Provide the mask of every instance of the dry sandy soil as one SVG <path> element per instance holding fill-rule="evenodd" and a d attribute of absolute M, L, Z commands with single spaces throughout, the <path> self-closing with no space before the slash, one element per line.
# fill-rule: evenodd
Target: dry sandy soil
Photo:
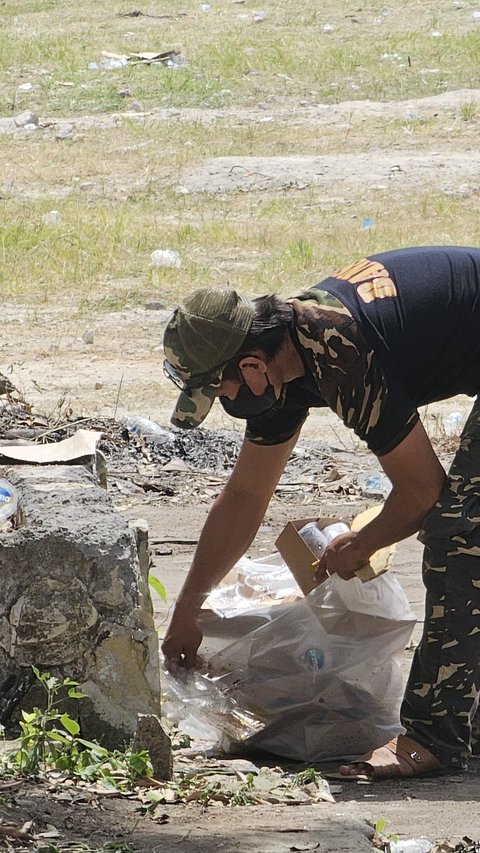
<path fill-rule="evenodd" d="M 29 785 L 5 794 L 6 804 L 0 807 L 2 817 L 18 821 L 33 816 L 39 825 L 52 822 L 61 832 L 60 847 L 66 840 L 88 843 L 94 847 L 114 838 L 139 851 L 248 851 L 283 853 L 288 850 L 357 851 L 372 849 L 364 819 L 388 818 L 391 830 L 406 838 L 425 835 L 432 839 L 449 838 L 454 844 L 466 835 L 480 840 L 478 801 L 480 769 L 475 762 L 466 776 L 409 782 L 393 782 L 371 785 L 346 784 L 335 796 L 335 804 L 295 807 L 201 808 L 197 806 L 165 806 L 165 823 L 160 825 L 135 812 L 135 803 L 106 799 L 97 810 L 82 802 L 65 806 L 47 796 L 42 789 Z M 72 315 L 68 306 L 37 306 L 35 310 L 12 304 L 3 306 L 0 370 L 9 375 L 33 405 L 52 419 L 101 417 L 111 418 L 133 410 L 166 425 L 174 394 L 161 373 L 161 335 L 167 312 L 139 309 L 87 318 Z M 478 193 L 477 140 L 459 145 L 444 135 L 435 152 L 412 154 L 405 134 L 393 151 L 345 161 L 345 156 L 286 160 L 247 158 L 203 162 L 180 177 L 179 186 L 190 192 L 266 189 L 273 182 L 322 182 L 326 201 L 346 195 L 360 179 L 396 192 L 399 182 L 437 184 L 440 161 L 443 186 L 453 192 Z M 166 478 L 154 462 L 135 462 L 128 475 L 138 482 L 132 489 L 116 487 L 114 458 L 109 463 L 113 495 L 121 512 L 148 518 L 151 540 L 168 542 L 180 534 L 196 540 L 211 501 L 225 477 L 185 472 L 168 477 L 173 493 L 168 496 L 145 491 L 141 484 L 148 477 Z M 287 518 L 308 514 L 353 516 L 366 503 L 356 490 L 326 491 L 311 485 L 277 492 L 253 549 L 256 553 L 268 551 Z M 340 475 L 353 480 L 358 470 L 375 464 L 330 413 L 315 412 L 310 418 L 303 437 L 322 441 L 322 463 L 337 467 Z M 168 608 L 156 600 L 158 630 L 164 631 L 171 605 L 188 568 L 193 546 L 171 543 L 172 555 L 163 556 L 153 549 L 155 571 L 167 588 Z M 420 547 L 413 538 L 398 547 L 393 568 L 399 575 L 421 620 Z M 356 109 L 381 115 L 381 110 L 415 110 L 421 115 L 450 110 L 454 119 L 459 103 L 480 97 L 476 91 L 393 105 L 355 104 Z M 466 409 L 469 402 L 459 397 L 425 414 L 433 438 L 443 437 L 443 418 L 451 412 Z M 236 122 L 260 120 L 257 116 L 204 111 L 203 120 Z M 218 410 L 211 417 L 207 426 L 240 429 Z M 353 104 L 328 108 L 329 121 L 352 114 Z M 327 119 L 314 110 L 296 111 L 306 123 Z M 302 480 L 322 479 L 314 463 L 310 475 L 303 470 Z M 178 122 L 198 120 L 187 111 L 177 111 Z M 0 131 L 20 133 L 4 122 Z M 405 652 L 405 671 L 412 653 Z"/>

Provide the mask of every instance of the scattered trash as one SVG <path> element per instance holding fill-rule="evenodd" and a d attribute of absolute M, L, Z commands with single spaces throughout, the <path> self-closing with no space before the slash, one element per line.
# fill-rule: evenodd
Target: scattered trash
<path fill-rule="evenodd" d="M 44 224 L 48 225 L 52 225 L 57 224 L 61 222 L 61 213 L 57 210 L 52 210 L 43 215 L 42 220 Z"/>
<path fill-rule="evenodd" d="M 443 417 L 442 423 L 444 431 L 447 436 L 452 436 L 459 435 L 463 427 L 464 423 L 464 415 L 460 412 L 454 411 L 444 418 Z"/>
<path fill-rule="evenodd" d="M 123 67 L 128 64 L 128 56 L 110 56 L 104 54 L 103 58 L 104 59 L 100 60 L 99 66 L 102 70 L 109 71 L 115 70 Z M 88 67 L 91 68 L 91 63 Z"/>
<path fill-rule="evenodd" d="M 200 5 L 200 10 L 205 13 L 207 13 L 211 11 L 212 7 L 208 4 L 205 3 Z"/>
<path fill-rule="evenodd" d="M 160 64 L 169 67 L 177 67 L 187 65 L 186 61 L 182 58 L 177 50 L 168 50 L 160 52 L 144 52 L 125 54 L 117 54 L 106 51 L 102 51 L 102 59 L 99 64 L 95 63 L 91 63 L 87 66 L 92 69 L 96 66 L 104 70 L 109 71 L 114 70 L 129 65 L 137 65 L 141 64 L 145 65 Z"/>
<path fill-rule="evenodd" d="M 330 24 L 325 24 L 323 27 L 323 31 L 326 33 L 331 32 L 334 30 L 334 26 Z"/>
<path fill-rule="evenodd" d="M 430 36 L 436 38 L 442 37 L 443 34 L 439 31 L 437 30 L 433 30 L 430 32 Z"/>
<path fill-rule="evenodd" d="M 175 250 L 162 250 L 158 249 L 151 253 L 151 264 L 155 267 L 172 267 L 179 268 L 182 264 L 180 255 Z"/>
<path fill-rule="evenodd" d="M 264 11 L 255 11 L 253 12 L 252 13 L 253 21 L 256 23 L 260 23 L 264 21 L 267 17 L 267 13 Z"/>
<path fill-rule="evenodd" d="M 389 842 L 390 846 L 390 853 L 430 853 L 432 850 L 432 843 L 429 839 L 422 837 L 421 838 L 392 841 Z"/>
<path fill-rule="evenodd" d="M 174 437 L 172 433 L 153 421 L 142 416 L 128 415 L 124 415 L 121 419 L 121 423 L 129 432 L 140 435 L 146 438 L 151 438 L 158 442 L 165 442 L 172 441 Z"/>
<path fill-rule="evenodd" d="M 18 91 L 25 92 L 31 91 L 33 88 L 33 84 L 28 82 L 26 83 L 20 84 L 18 87 Z"/>
<path fill-rule="evenodd" d="M 471 17 L 474 19 L 480 19 L 480 11 L 474 11 Z"/>
<path fill-rule="evenodd" d="M 365 217 L 363 220 L 362 225 L 362 229 L 365 230 L 369 230 L 374 227 L 373 226 L 373 221 L 371 217 Z"/>
<path fill-rule="evenodd" d="M 377 495 L 387 497 L 392 489 L 392 485 L 388 477 L 381 471 L 377 469 L 368 469 L 357 477 L 356 480 L 357 486 L 361 489 L 362 493 L 368 496 L 375 496 Z"/>

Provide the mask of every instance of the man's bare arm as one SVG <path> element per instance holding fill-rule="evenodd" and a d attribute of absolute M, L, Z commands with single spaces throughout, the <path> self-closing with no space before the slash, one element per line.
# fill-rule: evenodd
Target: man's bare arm
<path fill-rule="evenodd" d="M 212 506 L 202 530 L 190 570 L 179 596 L 162 648 L 168 665 L 194 667 L 197 648 L 201 641 L 201 634 L 196 618 L 203 602 L 211 590 L 215 587 L 250 546 L 261 523 L 275 488 L 298 438 L 298 434 L 287 442 L 273 446 L 260 446 L 248 441 L 243 442 L 235 467 L 224 488 Z"/>
<path fill-rule="evenodd" d="M 434 451 L 422 424 L 418 422 L 406 438 L 392 451 L 378 459 L 392 483 L 392 491 L 386 500 L 381 513 L 358 533 L 348 533 L 334 540 L 325 552 L 315 576 L 320 580 L 325 571 L 336 572 L 342 577 L 351 578 L 355 571 L 365 564 L 373 553 L 380 548 L 397 542 L 418 531 L 425 517 L 439 498 L 445 482 L 445 473 Z"/>

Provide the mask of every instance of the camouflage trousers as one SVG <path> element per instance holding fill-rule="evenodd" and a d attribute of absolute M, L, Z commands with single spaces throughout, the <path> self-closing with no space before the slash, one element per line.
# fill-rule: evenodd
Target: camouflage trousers
<path fill-rule="evenodd" d="M 470 754 L 480 754 L 480 712 L 479 708 L 480 674 L 480 399 L 477 399 L 466 423 L 440 499 L 425 519 L 418 538 L 425 545 L 422 574 L 426 590 L 425 621 L 423 635 L 414 657 L 401 710 L 402 722 L 413 739 L 426 747 L 446 766 L 465 769 Z"/>

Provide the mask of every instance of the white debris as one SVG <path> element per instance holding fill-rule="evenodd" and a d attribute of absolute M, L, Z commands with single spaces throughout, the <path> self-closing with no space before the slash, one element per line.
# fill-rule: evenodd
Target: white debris
<path fill-rule="evenodd" d="M 159 249 L 151 252 L 151 264 L 155 267 L 172 267 L 179 268 L 182 264 L 180 255 L 175 250 L 163 250 Z"/>

